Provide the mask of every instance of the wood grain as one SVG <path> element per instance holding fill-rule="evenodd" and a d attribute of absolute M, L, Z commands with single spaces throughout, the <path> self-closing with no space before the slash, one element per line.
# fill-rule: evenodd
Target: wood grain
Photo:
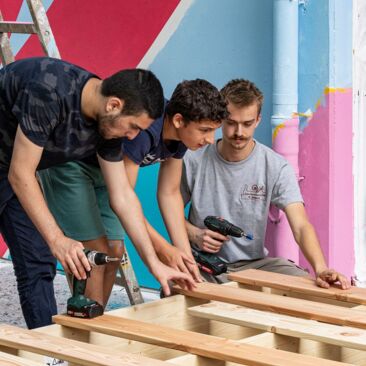
<path fill-rule="evenodd" d="M 338 365 L 347 365 L 343 363 L 327 360 L 294 353 L 252 345 L 242 344 L 236 341 L 189 331 L 160 326 L 156 324 L 107 315 L 105 315 L 92 319 L 82 319 L 74 318 L 63 315 L 53 317 L 54 322 L 61 325 L 120 337 L 153 344 L 161 347 L 171 348 L 214 359 L 235 362 L 241 364 L 257 366 L 282 365 L 282 366 L 295 365 L 309 366 Z"/>
<path fill-rule="evenodd" d="M 173 291 L 189 296 L 202 299 L 218 301 L 239 305 L 261 310 L 315 320 L 338 325 L 346 325 L 354 327 L 366 329 L 366 314 L 362 311 L 328 304 L 265 293 L 215 284 L 204 282 L 206 283 L 199 283 L 194 291 L 185 290 L 175 286 Z"/>
<path fill-rule="evenodd" d="M 189 308 L 188 313 L 193 316 L 254 328 L 277 334 L 317 341 L 329 344 L 361 350 L 366 350 L 366 331 L 358 328 L 349 327 L 323 323 L 312 320 L 298 318 L 256 310 L 241 306 L 218 302 L 210 302 L 210 303 Z"/>
<path fill-rule="evenodd" d="M 8 325 L 0 325 L 0 345 L 12 348 L 19 349 L 49 356 L 61 359 L 81 365 L 90 366 L 148 366 L 167 366 L 168 363 L 139 356 L 127 353 L 119 352 L 117 354 L 111 350 L 98 346 L 68 339 L 49 335 L 32 330 L 27 330 Z"/>
<path fill-rule="evenodd" d="M 242 271 L 228 274 L 229 279 L 243 284 L 266 287 L 283 290 L 289 292 L 312 295 L 347 302 L 351 302 L 357 304 L 366 304 L 366 289 L 357 287 L 351 287 L 351 289 L 346 290 L 342 290 L 339 285 L 333 285 L 328 289 L 321 288 L 316 285 L 315 280 L 310 278 L 293 276 L 275 273 L 252 269 Z"/>
<path fill-rule="evenodd" d="M 8 354 L 4 352 L 0 352 L 0 366 L 41 366 L 41 364 L 31 360 Z"/>

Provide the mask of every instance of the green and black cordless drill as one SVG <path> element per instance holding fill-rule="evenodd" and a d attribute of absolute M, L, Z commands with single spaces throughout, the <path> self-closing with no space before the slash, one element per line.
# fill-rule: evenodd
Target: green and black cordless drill
<path fill-rule="evenodd" d="M 69 298 L 67 302 L 67 314 L 74 317 L 85 318 L 93 318 L 98 316 L 103 315 L 104 310 L 103 306 L 96 301 L 88 298 L 84 295 L 86 289 L 87 279 L 79 280 L 73 277 L 73 286 L 72 297 Z M 120 261 L 120 258 L 111 257 L 103 253 L 86 249 L 83 250 L 91 266 L 103 265 L 112 262 Z M 87 272 L 87 277 L 90 277 L 90 272 L 91 271 Z"/>

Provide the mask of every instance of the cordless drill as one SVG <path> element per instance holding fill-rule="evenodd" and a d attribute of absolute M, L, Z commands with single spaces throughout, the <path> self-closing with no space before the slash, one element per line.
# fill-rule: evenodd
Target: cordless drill
<path fill-rule="evenodd" d="M 78 280 L 73 276 L 73 281 L 72 288 L 73 286 L 72 296 L 67 301 L 67 314 L 74 317 L 85 318 L 93 318 L 98 316 L 103 315 L 104 310 L 103 306 L 96 301 L 88 298 L 84 295 L 86 289 L 87 279 Z M 91 266 L 103 265 L 111 262 L 120 261 L 120 258 L 111 257 L 103 253 L 86 249 L 83 250 Z M 90 271 L 87 272 L 87 277 L 90 277 Z"/>
<path fill-rule="evenodd" d="M 243 237 L 249 240 L 253 240 L 253 235 L 245 233 L 242 229 L 232 224 L 226 220 L 220 217 L 216 216 L 208 216 L 204 219 L 204 223 L 208 229 L 219 233 L 226 236 Z M 204 271 L 215 276 L 219 275 L 227 271 L 227 266 L 225 262 L 220 259 L 216 254 L 199 251 L 192 249 L 192 252 L 195 259 L 202 271 Z"/>

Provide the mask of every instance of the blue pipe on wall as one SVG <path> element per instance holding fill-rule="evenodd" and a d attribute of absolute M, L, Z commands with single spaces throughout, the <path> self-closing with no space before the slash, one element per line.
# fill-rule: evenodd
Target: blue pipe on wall
<path fill-rule="evenodd" d="M 298 8 L 299 4 L 297 0 L 274 0 L 273 17 L 273 100 L 273 108 L 271 121 L 273 140 L 273 149 L 285 157 L 293 167 L 298 177 L 299 131 L 299 120 L 296 114 L 298 107 Z M 272 255 L 290 259 L 297 263 L 299 262 L 299 251 L 286 218 L 284 214 L 272 206 L 269 217 L 268 235 L 268 243 Z"/>
<path fill-rule="evenodd" d="M 274 129 L 285 120 L 292 118 L 293 113 L 297 111 L 298 103 L 298 0 L 274 0 L 274 4 L 273 15 L 274 19 L 273 40 L 273 114 L 271 118 L 272 129 Z"/>

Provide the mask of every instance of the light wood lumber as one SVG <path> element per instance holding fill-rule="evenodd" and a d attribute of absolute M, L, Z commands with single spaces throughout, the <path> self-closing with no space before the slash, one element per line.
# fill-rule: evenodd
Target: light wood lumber
<path fill-rule="evenodd" d="M 283 290 L 289 293 L 294 292 L 294 293 L 307 294 L 347 302 L 351 302 L 357 304 L 366 304 L 366 289 L 357 287 L 352 287 L 347 290 L 342 290 L 339 285 L 333 285 L 328 289 L 321 288 L 316 285 L 315 280 L 310 278 L 293 276 L 252 269 L 242 271 L 228 274 L 229 279 L 243 284 L 255 286 L 260 286 Z"/>
<path fill-rule="evenodd" d="M 20 349 L 31 352 L 61 359 L 81 365 L 90 366 L 159 366 L 167 366 L 168 363 L 132 354 L 120 352 L 117 353 L 113 351 L 99 346 L 49 335 L 33 330 L 27 330 L 4 324 L 0 326 L 0 344 L 12 348 Z"/>
<path fill-rule="evenodd" d="M 299 354 L 245 344 L 231 340 L 188 331 L 165 327 L 140 321 L 108 315 L 104 315 L 93 319 L 82 319 L 74 318 L 64 315 L 58 315 L 53 317 L 55 323 L 69 327 L 102 333 L 120 337 L 153 344 L 164 347 L 176 349 L 192 353 L 201 356 L 248 365 L 262 366 L 267 365 L 275 366 L 280 365 L 286 366 L 291 365 L 307 366 L 340 365 L 346 365 L 346 364 Z"/>
<path fill-rule="evenodd" d="M 273 333 L 294 337 L 313 340 L 329 344 L 361 350 L 366 350 L 366 331 L 362 329 L 323 323 L 320 323 L 316 321 L 292 317 L 285 315 L 270 313 L 236 305 L 228 304 L 217 302 L 212 302 L 199 306 L 193 307 L 188 309 L 188 313 L 193 316 L 240 325 L 247 327 L 251 327 Z"/>
<path fill-rule="evenodd" d="M 366 328 L 366 314 L 358 310 L 294 298 L 248 290 L 219 285 L 205 282 L 206 283 L 198 283 L 195 290 L 191 291 L 179 288 L 178 286 L 174 286 L 174 291 L 189 296 L 202 299 L 219 301 L 277 313 L 311 319 L 333 324 L 344 325 L 360 328 Z"/>
<path fill-rule="evenodd" d="M 41 366 L 41 364 L 33 361 L 16 356 L 8 354 L 4 352 L 0 352 L 0 366 Z"/>

